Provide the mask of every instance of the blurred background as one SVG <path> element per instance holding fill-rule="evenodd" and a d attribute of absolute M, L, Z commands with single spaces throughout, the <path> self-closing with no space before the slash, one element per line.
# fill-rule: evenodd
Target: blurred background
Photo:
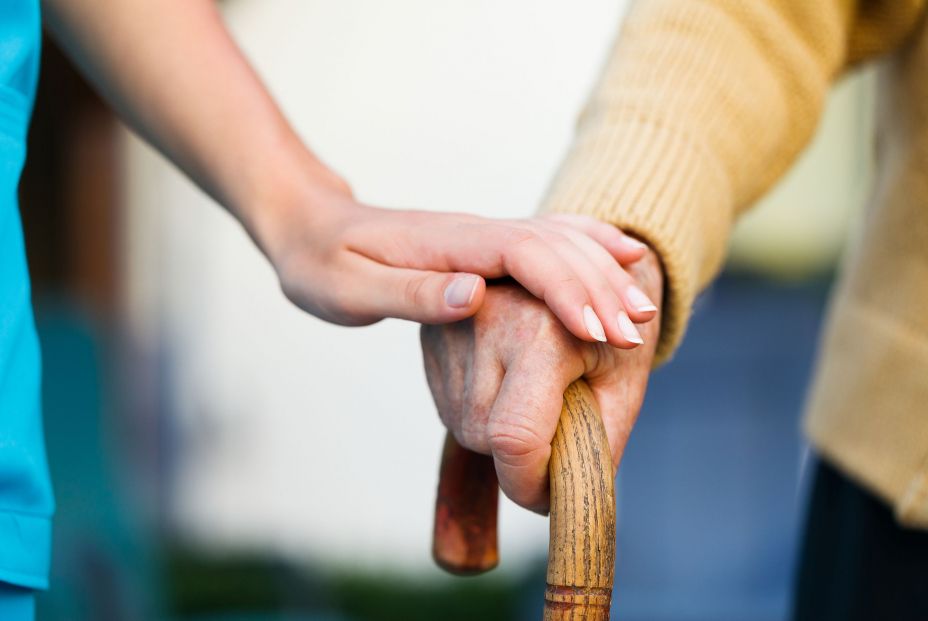
<path fill-rule="evenodd" d="M 442 432 L 423 377 L 416 325 L 395 321 L 352 330 L 327 325 L 294 309 L 281 295 L 270 267 L 234 222 L 122 126 L 48 41 L 21 200 L 44 360 L 45 426 L 58 503 L 52 589 L 40 597 L 41 620 L 292 620 L 539 619 L 548 521 L 501 502 L 501 568 L 482 578 L 451 579 L 432 566 L 428 550 Z M 815 142 L 786 180 L 740 223 L 725 274 L 701 299 L 686 343 L 673 362 L 656 373 L 618 478 L 619 518 L 617 588 L 613 616 L 628 621 L 771 621 L 784 619 L 803 508 L 803 446 L 797 427 L 826 299 L 842 247 L 869 188 L 873 78 L 865 74 L 846 78 L 834 92 Z M 237 38 L 310 146 L 349 180 L 361 199 L 376 204 L 518 217 L 532 214 L 570 140 L 573 124 L 621 20 L 626 1 L 608 0 L 437 3 L 424 0 L 229 0 L 222 7 Z"/>

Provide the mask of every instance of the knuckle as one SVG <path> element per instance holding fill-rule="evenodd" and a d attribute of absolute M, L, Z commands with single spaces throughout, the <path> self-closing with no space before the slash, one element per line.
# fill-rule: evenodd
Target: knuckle
<path fill-rule="evenodd" d="M 548 247 L 554 246 L 558 238 L 562 236 L 559 230 L 560 225 L 555 222 L 543 221 L 545 222 L 539 222 L 534 225 L 534 230 L 538 241 Z"/>
<path fill-rule="evenodd" d="M 591 344 L 583 349 L 584 365 L 586 373 L 594 377 L 601 376 L 609 373 L 613 368 L 614 357 L 611 349 L 596 346 Z"/>
<path fill-rule="evenodd" d="M 555 305 L 559 301 L 568 306 L 580 306 L 588 302 L 588 297 L 585 288 L 576 275 L 570 274 L 563 274 L 559 279 L 550 286 L 545 289 L 544 300 L 550 306 Z"/>
<path fill-rule="evenodd" d="M 405 283 L 403 298 L 407 305 L 414 308 L 419 308 L 424 306 L 425 300 L 425 286 L 427 279 L 426 277 L 415 277 L 410 279 Z"/>
<path fill-rule="evenodd" d="M 633 278 L 625 269 L 625 268 L 616 261 L 611 260 L 608 264 L 612 275 L 623 284 L 626 284 L 632 282 Z"/>
<path fill-rule="evenodd" d="M 496 458 L 506 465 L 513 466 L 520 466 L 531 460 L 536 453 L 546 447 L 547 443 L 534 429 L 527 420 L 514 420 L 512 421 L 499 421 L 491 422 L 488 427 L 488 435 L 489 447 Z"/>
<path fill-rule="evenodd" d="M 563 234 L 559 232 L 553 232 L 546 236 L 544 240 L 548 250 L 556 257 L 558 261 L 566 265 L 572 265 L 571 258 L 576 256 L 576 247 L 568 235 Z"/>
<path fill-rule="evenodd" d="M 444 425 L 455 437 L 460 443 L 461 416 L 460 415 L 460 404 L 455 401 L 453 391 L 448 390 L 449 386 L 443 382 L 441 378 L 434 378 L 430 382 L 430 386 L 438 413 L 439 418 Z"/>
<path fill-rule="evenodd" d="M 465 415 L 464 420 L 460 426 L 454 431 L 455 439 L 464 447 L 472 451 L 485 454 L 490 452 L 490 445 L 487 439 L 486 428 L 483 426 L 469 424 Z"/>
<path fill-rule="evenodd" d="M 551 312 L 539 313 L 534 327 L 533 342 L 548 343 L 558 343 L 564 333 L 564 329 L 563 325 L 557 317 Z"/>
<path fill-rule="evenodd" d="M 512 247 L 522 250 L 535 244 L 539 239 L 539 235 L 534 229 L 523 226 L 509 226 L 505 231 L 504 236 L 507 243 Z"/>
<path fill-rule="evenodd" d="M 474 451 L 482 453 L 490 453 L 490 447 L 488 436 L 488 425 L 489 413 L 492 403 L 487 403 L 488 399 L 482 399 L 473 389 L 473 385 L 468 385 L 464 388 L 461 408 L 460 441 L 462 445 Z"/>

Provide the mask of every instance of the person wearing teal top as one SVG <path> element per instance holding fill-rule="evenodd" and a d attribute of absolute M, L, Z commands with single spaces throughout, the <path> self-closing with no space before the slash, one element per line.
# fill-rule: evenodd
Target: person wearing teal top
<path fill-rule="evenodd" d="M 24 246 L 16 195 L 19 177 L 25 158 L 26 135 L 38 74 L 40 42 L 39 6 L 29 0 L 5 0 L 0 28 L 0 582 L 0 619 L 16 619 L 31 613 L 31 595 L 27 589 L 45 588 L 47 584 L 53 502 L 42 437 L 40 410 L 40 355 L 30 302 L 30 291 Z"/>
<path fill-rule="evenodd" d="M 617 315 L 642 323 L 655 317 L 654 306 L 634 294 L 634 284 L 623 266 L 642 258 L 648 248 L 608 224 L 581 217 L 497 221 L 468 215 L 377 208 L 357 202 L 346 182 L 314 156 L 300 140 L 231 39 L 212 0 L 44 0 L 43 5 L 47 30 L 119 114 L 240 222 L 271 263 L 287 298 L 306 311 L 336 324 L 359 326 L 392 316 L 435 325 L 472 316 L 482 304 L 488 277 L 511 276 L 544 301 L 576 338 L 631 349 L 641 341 Z M 40 416 L 40 352 L 30 304 L 30 288 L 16 195 L 39 66 L 41 36 L 39 0 L 4 0 L 0 5 L 0 538 L 0 620 L 17 621 L 33 618 L 34 591 L 48 587 L 53 499 L 44 452 Z"/>

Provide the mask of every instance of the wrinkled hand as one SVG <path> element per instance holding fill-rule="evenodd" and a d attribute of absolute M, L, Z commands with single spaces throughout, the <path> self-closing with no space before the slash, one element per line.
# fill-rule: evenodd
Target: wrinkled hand
<path fill-rule="evenodd" d="M 656 309 L 621 266 L 638 260 L 647 250 L 644 245 L 603 222 L 583 216 L 556 216 L 527 220 L 494 220 L 470 215 L 382 209 L 358 203 L 344 183 L 333 176 L 265 203 L 254 237 L 275 266 L 285 295 L 298 306 L 322 319 L 344 325 L 366 325 L 391 316 L 427 323 L 443 323 L 471 316 L 483 302 L 486 278 L 511 276 L 545 303 L 575 337 L 588 341 L 608 341 L 618 347 L 634 348 L 641 341 L 630 320 L 647 321 L 656 315 Z"/>
<path fill-rule="evenodd" d="M 493 456 L 502 491 L 516 503 L 543 514 L 548 508 L 547 469 L 550 447 L 561 411 L 563 391 L 573 380 L 585 376 L 598 402 L 609 440 L 616 469 L 644 397 L 659 332 L 659 320 L 640 326 L 645 345 L 627 352 L 606 344 L 582 342 L 565 330 L 545 305 L 516 285 L 489 286 L 482 308 L 469 320 L 442 326 L 422 326 L 421 335 L 426 375 L 442 421 L 463 447 Z M 649 251 L 646 257 L 628 269 L 649 296 L 659 304 L 663 285 L 661 268 L 655 255 Z"/>

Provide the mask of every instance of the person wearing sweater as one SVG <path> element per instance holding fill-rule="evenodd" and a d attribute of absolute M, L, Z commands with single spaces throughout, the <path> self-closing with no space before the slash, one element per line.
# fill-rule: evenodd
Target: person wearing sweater
<path fill-rule="evenodd" d="M 803 428 L 818 458 L 796 588 L 794 619 L 928 619 L 928 298 L 928 1 L 916 0 L 638 0 L 627 17 L 599 81 L 581 115 L 574 141 L 541 208 L 543 212 L 591 215 L 647 242 L 652 251 L 631 269 L 642 287 L 660 306 L 660 321 L 641 326 L 645 345 L 631 352 L 579 342 L 563 330 L 537 301 L 516 286 L 489 287 L 482 309 L 467 324 L 422 328 L 426 368 L 441 418 L 464 447 L 493 455 L 503 491 L 518 504 L 543 512 L 547 507 L 546 465 L 565 387 L 578 376 L 586 376 L 601 407 L 617 468 L 638 412 L 652 366 L 668 359 L 683 337 L 694 299 L 719 271 L 733 222 L 782 176 L 812 137 L 830 84 L 862 62 L 882 61 L 877 181 L 860 238 L 851 246 L 835 290 Z M 520 324 L 520 337 L 512 336 L 511 322 Z"/>

